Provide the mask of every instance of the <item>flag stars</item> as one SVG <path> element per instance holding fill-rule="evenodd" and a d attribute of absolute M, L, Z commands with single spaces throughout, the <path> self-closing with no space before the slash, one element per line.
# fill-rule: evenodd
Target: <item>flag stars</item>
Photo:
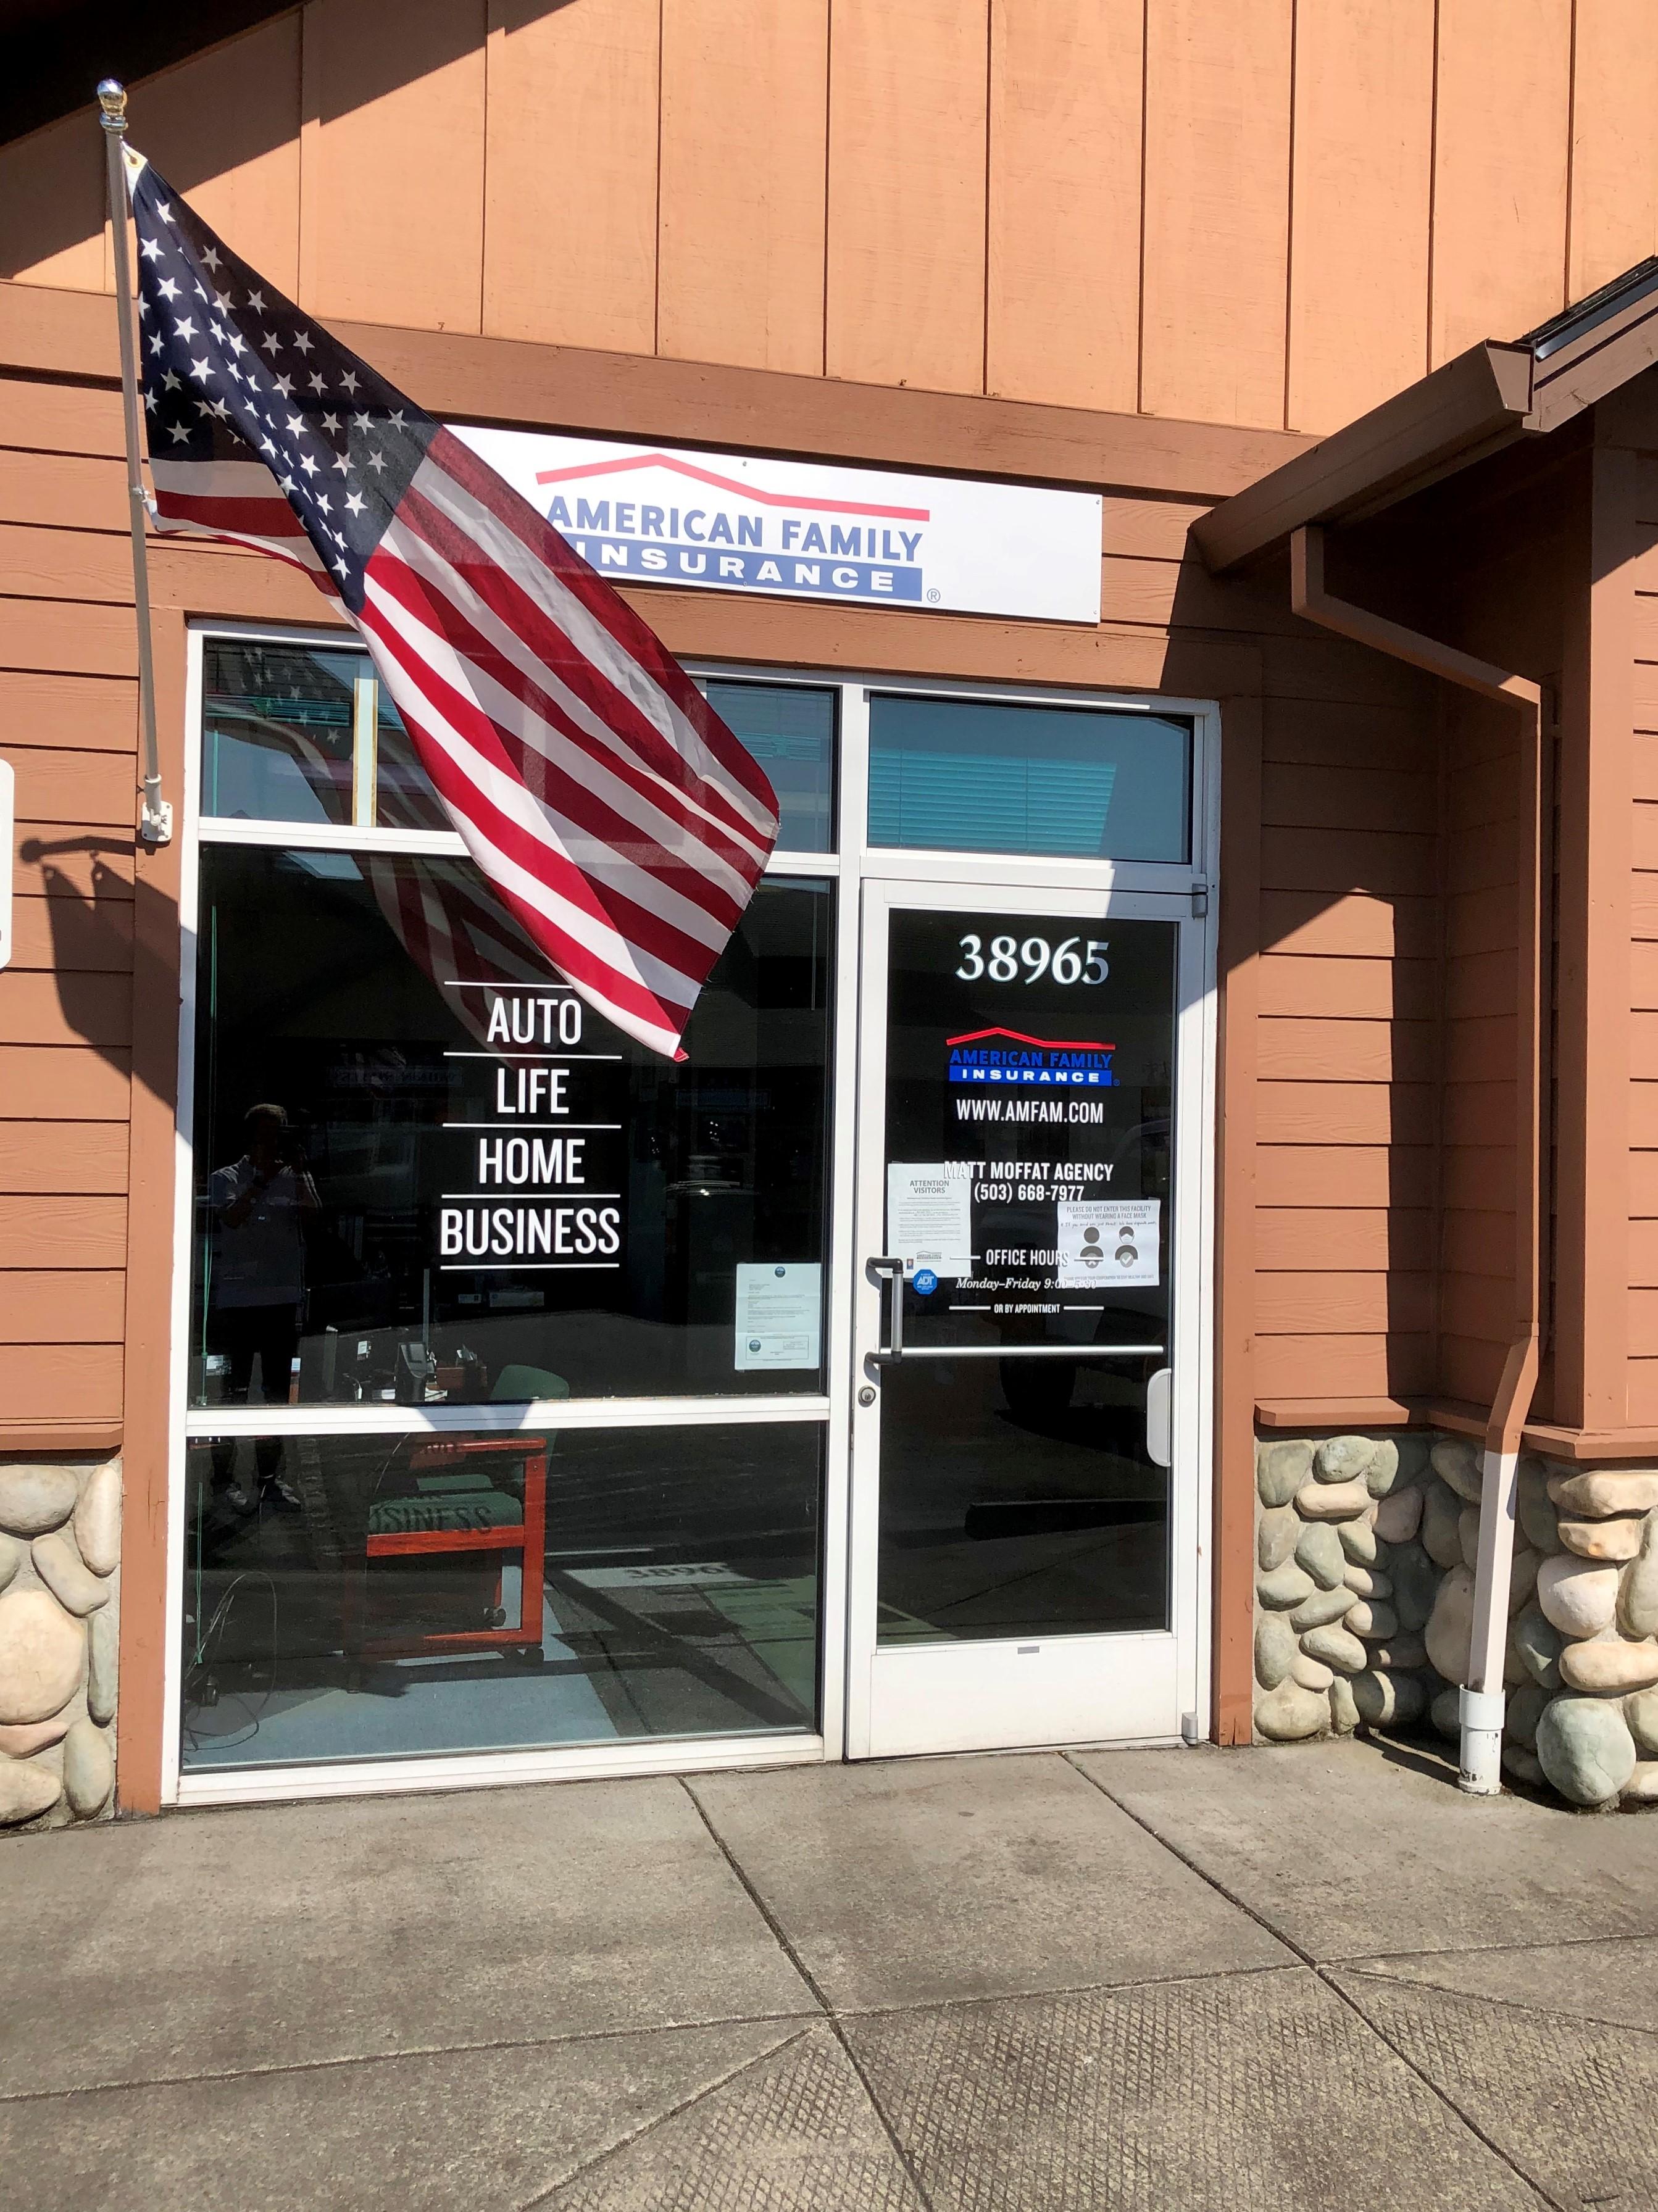
<path fill-rule="evenodd" d="M 180 380 L 172 369 L 168 368 L 163 374 L 163 388 L 167 391 L 175 391 L 180 388 Z"/>
<path fill-rule="evenodd" d="M 273 389 L 284 398 L 290 398 L 294 388 L 292 380 L 285 376 L 281 376 L 273 380 Z"/>
<path fill-rule="evenodd" d="M 302 354 L 308 354 L 313 349 L 313 342 L 307 332 L 301 331 L 296 334 L 294 343 L 295 349 Z"/>
<path fill-rule="evenodd" d="M 266 332 L 261 340 L 261 349 L 274 356 L 281 349 L 281 342 L 274 332 Z"/>
<path fill-rule="evenodd" d="M 216 291 L 213 296 L 213 304 L 217 313 L 228 316 L 231 311 L 233 304 L 230 295 L 223 292 Z"/>
<path fill-rule="evenodd" d="M 361 411 L 353 416 L 351 419 L 353 428 L 365 432 L 372 428 L 372 418 L 367 411 Z"/>
<path fill-rule="evenodd" d="M 343 475 L 348 475 L 350 471 L 352 465 L 348 456 L 343 453 L 333 457 L 332 465 L 335 471 Z"/>
<path fill-rule="evenodd" d="M 146 239 L 141 243 L 140 252 L 143 257 L 153 262 L 161 258 L 161 249 L 159 241 L 154 239 Z"/>
<path fill-rule="evenodd" d="M 210 360 L 205 356 L 199 360 L 191 360 L 191 375 L 205 384 L 210 373 Z"/>
<path fill-rule="evenodd" d="M 341 378 L 342 388 L 349 395 L 355 397 L 357 391 L 360 380 L 354 372 L 347 371 Z"/>
<path fill-rule="evenodd" d="M 383 454 L 377 452 L 370 454 L 368 465 L 377 472 L 383 471 L 386 464 Z"/>
<path fill-rule="evenodd" d="M 188 443 L 191 434 L 189 428 L 183 424 L 168 425 L 170 435 L 174 443 Z"/>
<path fill-rule="evenodd" d="M 305 427 L 302 417 L 291 415 L 286 418 L 286 428 L 290 434 L 297 435 L 302 434 Z"/>
<path fill-rule="evenodd" d="M 175 323 L 175 334 L 188 343 L 197 335 L 197 327 L 191 319 L 187 316 L 184 319 Z"/>
<path fill-rule="evenodd" d="M 247 295 L 247 304 L 250 309 L 258 313 L 263 313 L 265 309 L 265 301 L 261 290 L 254 289 Z"/>
<path fill-rule="evenodd" d="M 158 201 L 156 204 L 156 211 L 159 220 L 171 227 L 173 222 L 173 218 L 169 204 L 161 203 Z"/>
<path fill-rule="evenodd" d="M 354 490 L 348 496 L 344 503 L 346 511 L 354 516 L 366 511 L 367 503 L 363 498 Z"/>
<path fill-rule="evenodd" d="M 325 380 L 319 373 L 313 372 L 307 380 L 308 387 L 314 392 L 319 395 L 326 389 Z"/>
<path fill-rule="evenodd" d="M 320 426 L 323 430 L 337 433 L 342 427 L 340 418 L 330 411 L 320 417 Z"/>
<path fill-rule="evenodd" d="M 222 259 L 215 247 L 210 246 L 203 251 L 201 258 L 205 266 L 216 273 L 222 264 Z"/>
<path fill-rule="evenodd" d="M 168 277 L 161 282 L 156 289 L 159 295 L 170 302 L 177 298 L 179 288 L 174 279 Z"/>
<path fill-rule="evenodd" d="M 318 473 L 319 465 L 312 456 L 307 454 L 301 457 L 300 465 L 307 478 Z"/>

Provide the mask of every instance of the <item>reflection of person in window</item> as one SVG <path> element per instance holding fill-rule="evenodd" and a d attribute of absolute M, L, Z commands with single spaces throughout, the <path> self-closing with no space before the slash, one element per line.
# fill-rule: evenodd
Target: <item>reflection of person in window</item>
<path fill-rule="evenodd" d="M 315 1185 L 290 1134 L 286 1111 L 280 1104 L 259 1103 L 250 1108 L 245 1118 L 246 1151 L 235 1163 L 212 1174 L 209 1194 L 215 1231 L 210 1308 L 214 1336 L 228 1361 L 228 1397 L 237 1402 L 249 1400 L 256 1358 L 260 1370 L 259 1395 L 265 1403 L 287 1403 L 304 1288 L 304 1224 L 319 1207 Z M 275 1492 L 276 1503 L 293 1506 L 300 1502 L 280 1476 L 281 1440 L 261 1437 L 255 1449 L 260 1489 Z M 240 1486 L 230 1486 L 229 1502 L 239 1510 L 250 1510 L 254 1501 Z M 221 1479 L 228 1480 L 234 1462 L 220 1466 Z"/>

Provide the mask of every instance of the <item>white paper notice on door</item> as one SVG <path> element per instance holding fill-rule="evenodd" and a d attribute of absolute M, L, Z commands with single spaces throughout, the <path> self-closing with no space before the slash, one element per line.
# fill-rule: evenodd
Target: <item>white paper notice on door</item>
<path fill-rule="evenodd" d="M 1156 1286 L 1160 1281 L 1160 1200 L 1062 1200 L 1058 1201 L 1057 1286 L 1071 1289 L 1106 1285 Z"/>
<path fill-rule="evenodd" d="M 821 1267 L 819 1263 L 738 1263 L 736 1271 L 735 1364 L 738 1371 L 764 1369 L 815 1370 L 820 1365 Z"/>
<path fill-rule="evenodd" d="M 971 1163 L 963 1162 L 916 1164 L 890 1162 L 888 1165 L 888 1251 L 902 1258 L 907 1278 L 926 1268 L 940 1276 L 957 1278 L 971 1273 Z"/>

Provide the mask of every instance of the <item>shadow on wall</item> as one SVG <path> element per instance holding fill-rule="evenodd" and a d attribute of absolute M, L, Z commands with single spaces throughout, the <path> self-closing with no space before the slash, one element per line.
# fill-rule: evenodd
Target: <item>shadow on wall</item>
<path fill-rule="evenodd" d="M 301 9 L 265 0 L 188 0 L 163 10 L 96 3 L 43 9 L 31 34 L 11 40 L 0 101 L 0 276 L 12 277 L 103 237 L 106 198 L 103 141 L 95 119 L 95 84 L 109 74 L 129 84 L 133 141 L 181 192 L 248 169 L 298 138 L 302 122 L 329 124 L 475 54 L 480 72 L 490 19 L 507 35 L 577 3 L 577 0 L 465 0 L 396 9 L 396 36 L 386 37 L 368 10 L 337 0 Z M 423 167 L 430 149 L 411 136 L 404 158 Z M 301 70 L 301 40 L 318 46 Z"/>
<path fill-rule="evenodd" d="M 128 1073 L 171 1109 L 177 1095 L 176 1026 L 152 1022 L 134 1033 L 132 1008 L 177 1006 L 177 983 L 167 951 L 179 942 L 176 900 L 139 878 L 131 902 L 119 895 L 126 879 L 104 856 L 131 854 L 134 841 L 118 835 L 90 832 L 57 839 L 27 838 L 18 849 L 24 862 L 40 866 L 59 1006 L 66 1027 L 125 1077 Z M 90 892 L 82 890 L 52 858 L 75 854 L 91 854 Z"/>

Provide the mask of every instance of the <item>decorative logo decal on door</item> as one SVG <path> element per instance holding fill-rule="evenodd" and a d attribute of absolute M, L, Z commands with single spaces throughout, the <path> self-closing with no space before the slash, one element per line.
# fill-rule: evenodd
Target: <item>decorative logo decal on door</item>
<path fill-rule="evenodd" d="M 951 1084 L 985 1083 L 1055 1086 L 1113 1087 L 1116 1083 L 1111 1060 L 1116 1049 L 1114 1043 L 1071 1040 L 1048 1040 L 999 1025 L 947 1038 L 947 1077 Z"/>

